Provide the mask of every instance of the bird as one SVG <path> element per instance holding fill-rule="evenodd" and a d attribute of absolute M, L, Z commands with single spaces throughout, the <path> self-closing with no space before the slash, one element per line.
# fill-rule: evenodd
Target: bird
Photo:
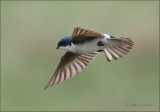
<path fill-rule="evenodd" d="M 128 54 L 133 47 L 134 46 L 134 42 L 129 38 L 125 38 L 123 37 L 117 38 L 108 34 L 103 33 L 99 33 L 89 30 L 84 29 L 80 27 L 75 27 L 73 31 L 72 36 L 65 37 L 60 40 L 57 45 L 56 49 L 61 49 L 66 50 L 66 52 L 62 57 L 53 75 L 46 86 L 43 88 L 46 89 L 54 85 L 60 84 L 60 83 L 65 81 L 73 77 L 80 72 L 85 69 L 91 60 L 95 59 L 95 58 L 99 53 L 104 52 L 105 56 L 108 61 L 110 61 L 113 59 L 117 60 L 119 58 L 123 57 L 123 56 Z"/>

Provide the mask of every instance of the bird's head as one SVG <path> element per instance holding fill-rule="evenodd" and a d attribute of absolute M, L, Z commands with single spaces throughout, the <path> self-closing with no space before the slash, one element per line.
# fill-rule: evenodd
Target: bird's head
<path fill-rule="evenodd" d="M 63 49 L 67 49 L 65 48 L 71 46 L 71 41 L 72 43 L 71 36 L 68 37 L 66 37 L 60 40 L 57 45 L 56 49 L 62 48 Z"/>

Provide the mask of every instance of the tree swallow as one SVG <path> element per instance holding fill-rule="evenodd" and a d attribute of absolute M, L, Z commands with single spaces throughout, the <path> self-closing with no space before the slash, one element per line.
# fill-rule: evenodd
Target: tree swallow
<path fill-rule="evenodd" d="M 122 38 L 124 37 L 118 38 L 116 38 L 108 34 L 99 33 L 92 31 L 83 29 L 79 27 L 75 27 L 72 36 L 69 36 L 64 38 L 60 40 L 57 46 L 57 49 L 63 49 L 67 51 L 61 59 L 56 70 L 48 83 L 45 87 L 44 89 L 48 89 L 47 88 L 60 83 L 74 76 L 84 70 L 91 60 L 93 60 L 98 53 L 99 55 L 99 52 L 104 52 L 105 56 L 108 61 L 111 61 L 113 57 L 116 61 L 119 57 L 122 57 L 128 53 L 129 53 L 134 44 L 132 40 L 128 38 Z"/>

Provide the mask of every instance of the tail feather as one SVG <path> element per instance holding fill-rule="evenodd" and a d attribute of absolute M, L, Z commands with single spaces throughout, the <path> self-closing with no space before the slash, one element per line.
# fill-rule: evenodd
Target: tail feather
<path fill-rule="evenodd" d="M 108 39 L 110 44 L 109 47 L 105 48 L 104 47 L 104 52 L 106 57 L 108 61 L 111 61 L 113 57 L 115 60 L 116 60 L 121 57 L 123 57 L 123 56 L 128 54 L 133 47 L 134 46 L 134 42 L 129 38 L 125 38 L 121 37 L 122 38 L 114 38 Z"/>

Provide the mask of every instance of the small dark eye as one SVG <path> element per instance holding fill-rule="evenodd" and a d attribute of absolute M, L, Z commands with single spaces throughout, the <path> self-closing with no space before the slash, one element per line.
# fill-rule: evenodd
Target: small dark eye
<path fill-rule="evenodd" d="M 59 43 L 62 45 L 60 46 L 66 46 L 66 43 L 64 42 Z"/>
<path fill-rule="evenodd" d="M 104 45 L 100 40 L 98 43 L 98 46 L 104 46 Z"/>

